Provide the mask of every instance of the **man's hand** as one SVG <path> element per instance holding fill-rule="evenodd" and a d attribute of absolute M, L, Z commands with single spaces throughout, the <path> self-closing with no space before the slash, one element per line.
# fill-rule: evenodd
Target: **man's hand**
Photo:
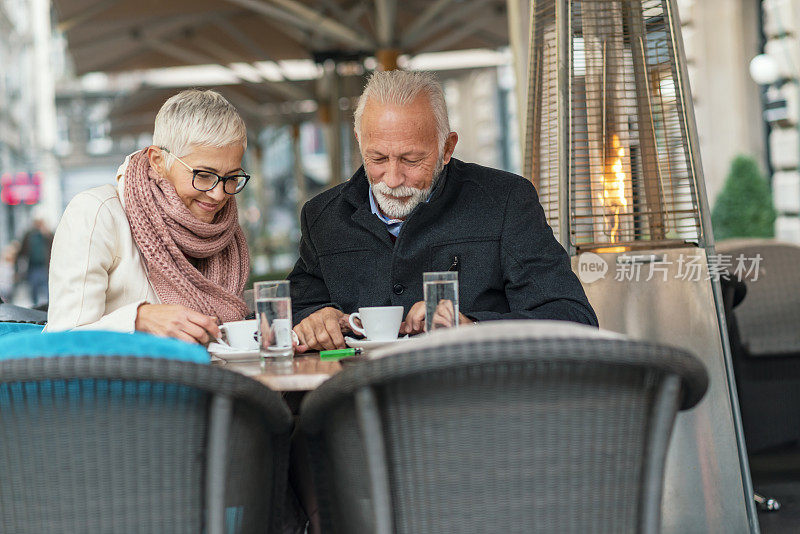
<path fill-rule="evenodd" d="M 400 334 L 417 334 L 423 332 L 425 327 L 425 301 L 419 301 L 412 306 L 400 328 Z M 448 300 L 443 300 L 438 304 L 434 314 L 433 323 L 438 327 L 451 325 L 454 312 L 452 302 Z M 472 324 L 473 321 L 460 312 L 458 325 Z"/>
<path fill-rule="evenodd" d="M 431 321 L 434 328 L 449 327 L 453 325 L 457 325 L 453 301 L 448 299 L 441 299 L 436 307 L 432 321 Z"/>
<path fill-rule="evenodd" d="M 296 348 L 297 352 L 304 352 L 308 350 L 329 350 L 346 347 L 342 333 L 350 330 L 348 319 L 348 315 L 333 307 L 325 307 L 311 314 L 293 328 L 299 339 L 299 344 Z"/>
<path fill-rule="evenodd" d="M 424 331 L 425 317 L 425 301 L 417 301 L 410 309 L 403 322 L 400 327 L 400 335 L 410 334 L 410 335 L 422 333 Z"/>
<path fill-rule="evenodd" d="M 164 337 L 172 337 L 189 342 L 207 345 L 212 338 L 219 338 L 220 334 L 216 318 L 201 313 L 181 305 L 155 304 L 145 304 L 138 308 L 135 323 L 135 330 L 141 331 Z"/>

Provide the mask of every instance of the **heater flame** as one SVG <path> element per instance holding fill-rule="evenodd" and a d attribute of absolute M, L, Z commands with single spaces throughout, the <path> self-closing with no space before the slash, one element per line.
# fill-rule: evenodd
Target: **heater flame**
<path fill-rule="evenodd" d="M 619 242 L 620 211 L 627 206 L 627 200 L 625 194 L 626 175 L 624 171 L 623 160 L 625 156 L 625 149 L 621 146 L 618 135 L 614 134 L 611 139 L 613 155 L 607 170 L 602 176 L 603 184 L 602 192 L 598 194 L 598 199 L 608 217 L 613 219 L 613 223 L 606 223 L 611 225 L 609 233 L 611 243 Z"/>

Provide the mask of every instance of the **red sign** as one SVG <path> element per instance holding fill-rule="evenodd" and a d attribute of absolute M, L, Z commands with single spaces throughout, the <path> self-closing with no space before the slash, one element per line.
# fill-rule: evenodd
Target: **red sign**
<path fill-rule="evenodd" d="M 40 199 L 41 191 L 42 173 L 39 172 L 31 174 L 23 172 L 19 172 L 14 175 L 10 173 L 3 174 L 0 178 L 0 201 L 9 205 L 17 205 L 21 204 L 32 205 L 38 203 Z"/>

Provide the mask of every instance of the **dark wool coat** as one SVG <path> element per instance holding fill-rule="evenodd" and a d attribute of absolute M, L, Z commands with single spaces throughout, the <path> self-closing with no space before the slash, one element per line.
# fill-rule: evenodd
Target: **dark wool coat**
<path fill-rule="evenodd" d="M 362 166 L 349 181 L 320 194 L 305 204 L 301 216 L 300 258 L 289 276 L 295 324 L 322 307 L 333 306 L 349 314 L 364 306 L 403 305 L 406 314 L 413 304 L 423 299 L 422 272 L 457 269 L 459 273 L 459 304 L 461 313 L 480 321 L 504 319 L 555 319 L 597 325 L 597 319 L 577 278 L 571 270 L 569 257 L 554 237 L 532 183 L 519 176 L 474 164 L 468 164 L 453 158 L 443 172 L 427 203 L 420 203 L 408 217 L 394 244 L 385 225 L 370 209 L 367 178 Z"/>

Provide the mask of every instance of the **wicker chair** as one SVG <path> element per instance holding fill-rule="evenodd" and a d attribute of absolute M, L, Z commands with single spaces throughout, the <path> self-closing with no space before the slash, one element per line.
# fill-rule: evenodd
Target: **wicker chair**
<path fill-rule="evenodd" d="M 10 359 L 0 360 L 0 524 L 4 532 L 24 533 L 105 532 L 155 532 L 220 533 L 279 532 L 286 486 L 291 415 L 279 394 L 240 374 L 189 361 L 142 357 L 140 336 L 99 332 L 79 332 L 78 346 L 95 335 L 107 339 L 109 351 L 132 356 L 53 356 L 51 348 L 60 340 L 67 347 L 70 333 L 38 334 L 42 349 L 20 358 L 23 351 L 4 348 Z M 171 356 L 185 346 L 204 352 L 201 348 L 172 340 L 155 340 L 154 344 L 163 348 L 163 356 Z M 0 344 L 14 342 L 16 346 L 31 341 L 20 334 L 5 336 Z"/>
<path fill-rule="evenodd" d="M 41 324 L 43 325 L 47 319 L 47 312 L 45 311 L 21 307 L 0 301 L 0 321 L 27 322 Z"/>
<path fill-rule="evenodd" d="M 723 284 L 728 332 L 730 340 L 743 426 L 748 452 L 752 453 L 795 442 L 800 441 L 800 362 L 800 253 L 800 246 L 763 239 L 744 239 L 719 242 L 716 247 L 718 253 L 729 255 L 735 260 L 740 254 L 749 259 L 761 255 L 757 279 L 752 272 L 745 279 L 746 291 L 733 272 L 732 280 Z M 736 299 L 736 290 L 742 296 Z"/>
<path fill-rule="evenodd" d="M 663 473 L 670 433 L 677 411 L 695 406 L 707 389 L 708 375 L 698 359 L 681 350 L 606 334 L 589 327 L 545 321 L 515 321 L 467 327 L 397 344 L 373 354 L 375 359 L 350 366 L 309 394 L 301 406 L 300 427 L 308 437 L 324 531 L 343 533 L 501 532 L 506 533 L 658 532 Z"/>

